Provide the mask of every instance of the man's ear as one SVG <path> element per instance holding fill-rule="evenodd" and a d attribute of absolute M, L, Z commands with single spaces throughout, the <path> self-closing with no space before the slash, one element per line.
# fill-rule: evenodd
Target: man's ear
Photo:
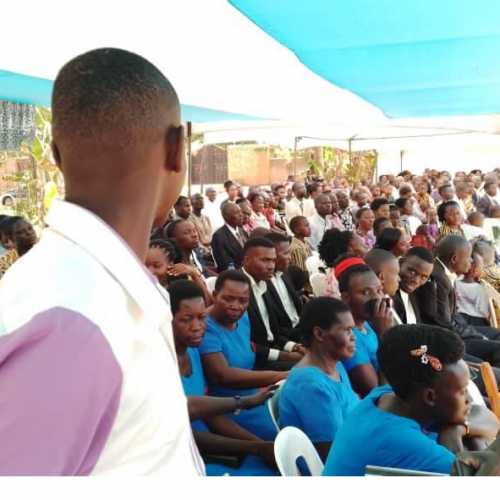
<path fill-rule="evenodd" d="M 52 140 L 51 143 L 51 148 L 53 157 L 56 164 L 61 171 L 62 171 L 61 166 L 61 159 L 59 150 L 54 140 Z"/>
<path fill-rule="evenodd" d="M 172 126 L 167 133 L 167 153 L 166 164 L 165 166 L 167 170 L 171 170 L 177 173 L 181 172 L 185 167 L 185 157 L 184 153 L 185 143 L 185 136 L 184 127 L 181 125 L 177 127 Z"/>

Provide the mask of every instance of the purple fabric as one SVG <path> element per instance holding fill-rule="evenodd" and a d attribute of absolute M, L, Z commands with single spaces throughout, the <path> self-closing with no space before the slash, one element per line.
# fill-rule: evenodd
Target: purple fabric
<path fill-rule="evenodd" d="M 39 314 L 21 328 L 0 338 L 0 475 L 87 475 L 91 473 L 101 453 L 112 428 L 119 405 L 122 383 L 122 371 L 107 341 L 98 326 L 82 315 L 73 311 L 61 308 L 55 308 Z"/>

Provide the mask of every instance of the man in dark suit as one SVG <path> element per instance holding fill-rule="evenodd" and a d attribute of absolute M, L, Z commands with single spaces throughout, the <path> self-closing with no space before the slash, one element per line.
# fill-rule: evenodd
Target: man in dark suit
<path fill-rule="evenodd" d="M 243 247 L 248 237 L 246 233 L 241 227 L 243 220 L 241 208 L 237 204 L 228 202 L 221 206 L 221 210 L 225 223 L 221 228 L 214 232 L 212 239 L 212 254 L 216 263 L 219 274 L 228 268 L 232 262 L 235 269 L 241 268 L 243 259 Z"/>
<path fill-rule="evenodd" d="M 499 205 L 496 199 L 497 193 L 497 183 L 494 181 L 487 181 L 484 186 L 484 191 L 485 193 L 483 197 L 479 199 L 476 205 L 476 211 L 481 212 L 485 217 L 489 217 L 491 209 Z"/>
<path fill-rule="evenodd" d="M 470 260 L 472 249 L 470 243 L 463 237 L 451 235 L 441 239 L 436 250 L 436 258 L 433 271 L 430 280 L 418 290 L 418 296 L 419 306 L 422 322 L 439 326 L 454 331 L 460 335 L 466 346 L 467 353 L 490 363 L 495 366 L 500 367 L 500 341 L 498 340 L 500 332 L 496 329 L 487 327 L 473 327 L 467 324 L 463 318 L 456 312 L 456 296 L 454 288 L 454 281 L 458 275 L 467 273 L 471 264 Z"/>
<path fill-rule="evenodd" d="M 393 297 L 393 307 L 403 324 L 417 324 L 422 322 L 422 316 L 420 311 L 420 307 L 417 295 L 417 291 L 428 282 L 434 267 L 434 255 L 427 249 L 423 247 L 412 247 L 400 261 L 400 282 L 399 289 Z"/>
<path fill-rule="evenodd" d="M 255 237 L 248 240 L 243 250 L 243 271 L 249 279 L 251 284 L 251 292 L 248 312 L 251 328 L 251 339 L 255 346 L 256 356 L 256 369 L 287 370 L 303 357 L 300 352 L 288 352 L 292 349 L 285 350 L 291 339 L 284 335 L 277 319 L 272 298 L 266 293 L 268 289 L 267 281 L 274 276 L 276 253 L 273 243 L 265 238 Z"/>
<path fill-rule="evenodd" d="M 287 272 L 291 261 L 291 242 L 290 237 L 282 233 L 272 232 L 265 237 L 272 242 L 276 251 L 276 258 L 274 275 L 267 283 L 268 291 L 266 292 L 271 299 L 275 314 L 281 329 L 282 334 L 291 340 L 285 346 L 285 350 L 305 354 L 306 351 L 304 347 L 300 345 L 301 335 L 300 331 L 297 327 L 302 309 L 302 304 L 299 297 Z"/>

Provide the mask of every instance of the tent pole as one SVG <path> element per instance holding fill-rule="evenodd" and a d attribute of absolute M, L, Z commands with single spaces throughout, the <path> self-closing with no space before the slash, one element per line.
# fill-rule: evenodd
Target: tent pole
<path fill-rule="evenodd" d="M 351 170 L 352 166 L 352 142 L 353 138 L 350 138 L 348 142 L 349 148 L 349 167 Z"/>
<path fill-rule="evenodd" d="M 404 152 L 402 149 L 400 152 L 400 174 L 403 170 L 403 160 Z"/>
<path fill-rule="evenodd" d="M 294 155 L 293 166 L 294 182 L 296 182 L 297 168 L 297 153 L 298 137 L 295 137 L 294 140 Z"/>
<path fill-rule="evenodd" d="M 192 179 L 192 155 L 191 146 L 192 128 L 192 124 L 191 122 L 187 122 L 187 144 L 188 166 L 188 173 L 187 171 L 188 179 L 188 196 L 190 197 L 191 195 Z"/>

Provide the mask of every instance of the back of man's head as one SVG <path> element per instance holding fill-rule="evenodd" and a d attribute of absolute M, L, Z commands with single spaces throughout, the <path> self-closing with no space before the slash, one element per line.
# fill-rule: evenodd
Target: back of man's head
<path fill-rule="evenodd" d="M 384 268 L 388 263 L 392 263 L 398 259 L 395 255 L 388 251 L 380 249 L 373 249 L 365 255 L 364 260 L 370 269 L 378 275 L 379 273 L 383 272 Z"/>
<path fill-rule="evenodd" d="M 449 235 L 442 238 L 438 243 L 436 247 L 436 255 L 439 259 L 445 263 L 448 263 L 456 252 L 461 248 L 469 244 L 466 239 L 460 236 L 453 235 Z"/>
<path fill-rule="evenodd" d="M 124 50 L 111 48 L 103 48 L 90 51 L 74 58 L 62 67 L 56 78 L 52 97 L 53 131 L 54 140 L 61 156 L 72 151 L 83 151 L 90 146 L 94 152 L 112 148 L 117 151 L 126 150 L 130 155 L 134 150 L 134 146 L 145 142 L 149 135 L 164 134 L 169 125 L 179 126 L 180 122 L 180 109 L 177 94 L 167 78 L 152 64 L 141 56 Z"/>

